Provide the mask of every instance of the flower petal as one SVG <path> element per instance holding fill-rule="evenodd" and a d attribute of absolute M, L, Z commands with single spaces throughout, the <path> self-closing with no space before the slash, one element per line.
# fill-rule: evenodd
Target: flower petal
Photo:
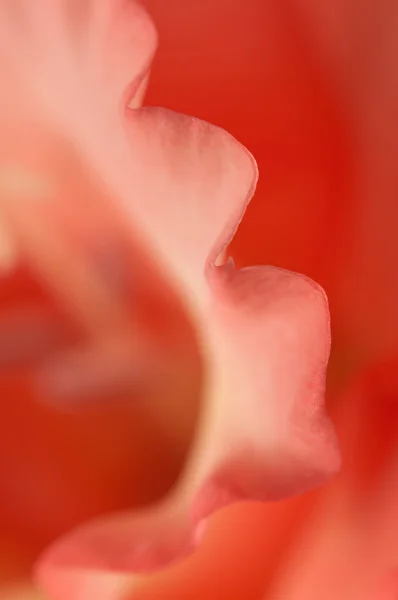
<path fill-rule="evenodd" d="M 132 181 L 139 182 L 140 193 L 128 198 L 128 210 L 146 229 L 151 239 L 155 240 L 161 253 L 171 264 L 177 275 L 196 292 L 205 293 L 205 272 L 208 265 L 213 263 L 232 238 L 255 188 L 256 178 L 256 164 L 250 154 L 225 131 L 200 120 L 158 108 L 145 108 L 128 113 L 130 149 L 134 157 Z"/>
<path fill-rule="evenodd" d="M 331 430 L 321 411 L 325 369 L 329 352 L 329 320 L 324 294 L 306 278 L 264 266 L 237 272 L 230 261 L 216 267 L 217 258 L 230 242 L 255 187 L 256 169 L 253 157 L 223 130 L 201 121 L 161 109 L 128 110 L 125 123 L 119 109 L 123 99 L 122 81 L 128 76 L 118 60 L 103 63 L 98 58 L 108 47 L 110 57 L 119 57 L 116 44 L 114 54 L 109 30 L 101 37 L 99 24 L 114 23 L 104 2 L 104 13 L 84 9 L 100 5 L 59 2 L 56 5 L 41 1 L 37 8 L 22 11 L 26 43 L 22 39 L 22 29 L 13 30 L 10 24 L 7 41 L 13 50 L 10 65 L 15 65 L 16 88 L 23 81 L 49 126 L 49 141 L 40 126 L 40 151 L 38 153 L 49 171 L 56 166 L 58 203 L 39 203 L 45 194 L 29 187 L 30 209 L 14 201 L 7 180 L 2 204 L 39 270 L 59 293 L 69 297 L 69 307 L 80 312 L 80 319 L 97 345 L 116 329 L 116 338 L 123 341 L 132 334 L 132 317 L 126 303 L 81 256 L 95 224 L 106 232 L 111 207 L 124 242 L 130 233 L 129 248 L 141 277 L 137 277 L 137 293 L 157 282 L 162 292 L 170 284 L 170 290 L 179 292 L 197 335 L 206 377 L 203 388 L 204 407 L 191 457 L 178 484 L 160 504 L 135 515 L 119 514 L 82 527 L 50 549 L 38 570 L 43 581 L 52 581 L 62 573 L 73 578 L 73 567 L 149 571 L 171 563 L 196 546 L 203 520 L 223 505 L 246 499 L 272 500 L 311 487 L 336 468 L 338 460 Z M 135 83 L 144 85 L 145 65 L 153 46 L 153 29 L 137 19 Z M 75 188 L 64 203 L 71 171 Z M 22 188 L 17 190 L 17 199 L 26 199 Z M 87 15 L 93 16 L 93 39 Z M 124 41 L 124 29 L 117 30 Z"/>
<path fill-rule="evenodd" d="M 76 573 L 72 567 L 99 568 L 143 572 L 159 568 L 175 561 L 193 548 L 198 541 L 202 522 L 215 510 L 232 502 L 251 499 L 270 500 L 301 491 L 318 483 L 337 469 L 339 460 L 332 432 L 322 408 L 325 372 L 329 351 L 329 317 L 324 293 L 312 282 L 303 277 L 277 269 L 264 267 L 236 270 L 230 262 L 220 267 L 214 266 L 214 261 L 235 230 L 253 187 L 254 168 L 252 158 L 224 132 L 190 118 L 157 109 L 143 109 L 132 115 L 132 143 L 134 159 L 130 173 L 138 191 L 126 208 L 150 236 L 154 251 L 165 256 L 165 263 L 191 302 L 206 374 L 204 389 L 205 406 L 191 458 L 178 485 L 161 504 L 134 515 L 122 514 L 83 527 L 54 546 L 44 558 L 39 573 L 44 582 L 58 571 Z"/>
<path fill-rule="evenodd" d="M 42 124 L 53 121 L 77 148 L 90 136 L 95 138 L 94 144 L 99 143 L 96 134 L 99 118 L 107 122 L 108 109 L 121 111 L 129 104 L 136 107 L 142 103 L 148 81 L 148 72 L 157 44 L 157 34 L 152 21 L 141 5 L 134 0 L 54 0 L 39 0 L 30 4 L 19 0 L 4 0 L 0 6 L 0 56 L 2 79 L 7 82 L 0 91 L 2 141 L 4 146 L 12 152 L 16 145 L 36 151 L 37 140 L 31 141 L 32 113 Z M 12 235 L 0 217 L 0 252 L 4 270 L 14 267 L 19 254 Z M 1 147 L 0 160 L 6 158 Z M 28 131 L 23 131 L 28 121 Z"/>
<path fill-rule="evenodd" d="M 398 544 L 398 537 L 395 522 L 397 495 L 398 458 L 396 441 L 398 430 L 398 368 L 397 359 L 393 358 L 383 363 L 373 365 L 358 374 L 335 400 L 335 418 L 342 445 L 343 467 L 341 473 L 330 486 L 326 486 L 306 516 L 301 533 L 288 550 L 286 563 L 279 571 L 273 586 L 264 596 L 267 600 L 279 600 L 287 598 L 294 600 L 333 600 L 337 598 L 344 600 L 384 600 L 383 587 L 393 584 Z"/>
<path fill-rule="evenodd" d="M 148 71 L 157 43 L 156 30 L 145 10 L 134 0 L 73 0 L 39 0 L 33 3 L 27 3 L 20 0 L 4 0 L 1 6 L 1 32 L 0 52 L 6 60 L 5 67 L 10 68 L 13 78 L 29 86 L 33 100 L 41 99 L 50 111 L 63 112 L 63 116 L 82 114 L 88 107 L 87 100 L 95 105 L 104 103 L 120 104 L 122 99 L 127 101 L 135 94 Z"/>

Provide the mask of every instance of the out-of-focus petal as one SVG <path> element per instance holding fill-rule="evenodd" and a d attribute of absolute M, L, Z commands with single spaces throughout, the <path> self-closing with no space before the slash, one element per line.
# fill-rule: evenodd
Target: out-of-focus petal
<path fill-rule="evenodd" d="M 37 590 L 28 584 L 24 585 L 15 585 L 3 587 L 0 590 L 0 600 L 45 600 L 44 596 Z"/>
<path fill-rule="evenodd" d="M 226 132 L 203 121 L 162 109 L 146 108 L 129 113 L 128 128 L 133 171 L 131 181 L 139 182 L 140 193 L 127 198 L 126 210 L 143 226 L 160 252 L 166 264 L 170 263 L 175 274 L 180 277 L 191 294 L 191 303 L 198 295 L 198 302 L 207 302 L 205 280 L 206 271 L 230 241 L 254 192 L 256 181 L 256 162 L 243 147 Z M 156 178 L 150 175 L 156 172 Z"/>
<path fill-rule="evenodd" d="M 162 41 L 154 68 L 147 101 L 151 104 L 172 106 L 222 126 L 250 148 L 258 162 L 261 175 L 255 197 L 233 243 L 234 257 L 238 265 L 269 263 L 306 273 L 326 286 L 330 281 L 324 274 L 337 250 L 338 232 L 343 219 L 342 210 L 346 205 L 343 189 L 347 156 L 345 133 L 342 128 L 340 109 L 332 82 L 305 35 L 305 31 L 295 13 L 297 2 L 252 0 L 230 0 L 204 1 L 194 6 L 189 5 L 183 0 L 144 0 L 158 26 Z"/>
<path fill-rule="evenodd" d="M 259 598 L 268 580 L 272 579 L 285 552 L 286 545 L 294 536 L 308 510 L 308 499 L 314 495 L 310 494 L 282 502 L 262 504 L 250 502 L 237 504 L 220 511 L 209 519 L 200 546 L 194 554 L 170 568 L 151 575 L 138 577 L 115 573 L 106 577 L 98 571 L 75 570 L 75 590 L 83 594 L 83 599 L 95 597 L 101 587 L 100 581 L 109 581 L 119 582 L 120 596 L 115 592 L 111 598 L 121 598 L 125 600 L 162 600 L 166 598 L 182 597 L 186 600 L 240 600 L 244 597 L 250 599 Z M 70 575 L 66 570 L 64 600 L 72 596 L 78 600 L 66 586 L 70 585 Z M 58 581 L 57 590 L 59 598 L 61 586 Z M 111 589 L 110 585 L 105 589 Z"/>
<path fill-rule="evenodd" d="M 397 412 L 398 389 L 397 364 L 394 360 L 372 368 L 359 376 L 342 395 L 337 410 L 336 421 L 342 444 L 343 469 L 341 473 L 331 485 L 323 489 L 321 499 L 308 517 L 302 535 L 291 547 L 291 553 L 280 572 L 276 585 L 270 589 L 264 597 L 271 600 L 281 600 L 288 597 L 294 600 L 316 600 L 320 598 L 350 600 L 379 600 L 394 582 L 398 544 L 398 529 L 394 526 L 397 498 L 397 477 L 398 467 L 396 441 L 398 427 Z"/>

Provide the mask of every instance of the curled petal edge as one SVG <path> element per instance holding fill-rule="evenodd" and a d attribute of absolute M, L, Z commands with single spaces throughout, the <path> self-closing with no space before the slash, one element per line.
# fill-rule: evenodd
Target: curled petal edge
<path fill-rule="evenodd" d="M 233 502 L 252 499 L 266 501 L 297 493 L 318 483 L 339 467 L 334 435 L 322 409 L 325 372 L 330 344 L 327 306 L 323 292 L 306 278 L 269 267 L 235 270 L 230 262 L 216 268 L 215 260 L 230 241 L 254 190 L 256 177 L 255 160 L 228 134 L 203 122 L 161 109 L 139 109 L 128 112 L 124 123 L 115 96 L 93 109 L 93 91 L 102 89 L 104 81 L 93 79 L 89 53 L 83 88 L 90 92 L 82 100 L 78 93 L 84 81 L 74 78 L 75 68 L 61 69 L 49 54 L 47 67 L 41 72 L 34 67 L 34 44 L 24 58 L 22 44 L 11 55 L 24 70 L 35 77 L 26 85 L 45 112 L 51 114 L 50 125 L 63 131 L 106 186 L 125 221 L 131 225 L 131 236 L 137 249 L 144 246 L 159 271 L 164 271 L 184 298 L 201 348 L 205 374 L 203 412 L 191 456 L 177 486 L 159 505 L 135 514 L 122 514 L 85 525 L 58 542 L 46 552 L 38 566 L 38 578 L 58 596 L 60 581 L 72 583 L 76 570 L 95 569 L 134 572 L 150 572 L 172 563 L 195 547 L 203 521 L 219 508 Z M 132 96 L 144 80 L 156 39 L 150 19 L 132 14 L 140 47 L 134 68 Z M 110 87 L 120 95 L 128 77 L 123 53 L 115 59 L 115 86 Z M 49 13 L 58 24 L 56 8 L 67 5 L 59 0 Z M 71 39 L 59 35 L 64 51 Z M 58 30 L 50 26 L 45 29 L 50 36 Z M 45 8 L 47 0 L 31 5 Z M 29 229 L 29 218 L 23 224 Z"/>
<path fill-rule="evenodd" d="M 237 501 L 252 500 L 268 501 L 299 493 L 320 483 L 339 468 L 339 455 L 332 427 L 323 409 L 324 381 L 330 346 L 329 315 L 325 293 L 309 278 L 272 267 L 256 267 L 238 270 L 229 262 L 216 268 L 207 258 L 214 254 L 206 244 L 201 248 L 202 268 L 187 279 L 197 292 L 206 289 L 194 308 L 206 373 L 203 414 L 190 459 L 176 487 L 159 505 L 133 514 L 122 514 L 85 525 L 55 544 L 44 556 L 38 568 L 39 579 L 45 583 L 57 581 L 57 573 L 73 577 L 81 568 L 143 573 L 163 568 L 184 556 L 195 548 L 203 522 L 217 509 Z M 203 157 L 201 149 L 191 153 L 191 171 L 187 167 L 186 156 L 198 140 L 186 126 L 187 118 L 164 111 L 162 119 L 172 114 L 172 136 L 176 119 L 180 119 L 182 139 L 174 157 L 166 152 L 158 189 L 167 190 L 167 176 L 173 177 L 170 201 L 197 200 L 196 186 L 203 186 L 204 170 L 194 162 Z M 245 195 L 235 181 L 231 190 L 218 179 L 207 185 L 214 195 L 206 201 L 224 200 L 224 207 L 228 208 L 226 193 L 246 204 Z M 150 212 L 143 220 L 152 227 L 156 227 L 149 218 L 156 205 L 156 192 L 154 186 L 145 189 L 145 178 L 139 188 L 151 201 L 137 208 Z M 216 154 L 220 151 L 227 162 L 225 139 L 218 129 L 206 125 L 206 136 L 222 136 L 222 145 L 206 139 L 206 148 Z M 164 149 L 170 141 L 159 136 L 155 122 L 147 131 L 148 138 Z M 228 136 L 235 157 L 241 155 L 245 171 L 252 158 Z M 155 235 L 166 252 L 170 237 L 162 236 L 160 225 Z M 251 179 L 243 178 L 246 189 L 252 190 L 253 169 Z M 180 153 L 184 178 L 178 179 Z M 143 179 L 146 175 L 145 154 L 141 164 Z M 205 155 L 204 161 L 214 161 L 214 155 Z M 240 164 L 237 160 L 233 167 L 239 172 Z M 158 192 L 157 201 L 162 202 L 164 197 Z M 178 277 L 183 280 L 184 264 Z M 228 209 L 224 221 L 229 221 Z M 216 230 L 216 241 L 221 238 Z M 178 247 L 179 239 L 172 242 Z M 173 162 L 169 170 L 168 159 Z"/>

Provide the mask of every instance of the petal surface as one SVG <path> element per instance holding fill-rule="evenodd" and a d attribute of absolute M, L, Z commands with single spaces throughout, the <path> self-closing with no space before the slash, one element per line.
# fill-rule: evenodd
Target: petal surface
<path fill-rule="evenodd" d="M 25 87 L 30 86 L 31 101 L 39 99 L 52 114 L 62 115 L 67 119 L 74 115 L 82 115 L 91 103 L 96 104 L 121 104 L 127 94 L 134 95 L 149 69 L 157 44 L 157 36 L 153 23 L 141 5 L 134 0 L 81 0 L 40 0 L 34 4 L 21 1 L 3 0 L 1 7 L 1 34 L 0 51 L 2 55 L 2 67 L 8 69 L 13 78 Z"/>
<path fill-rule="evenodd" d="M 196 296 L 206 294 L 204 283 L 206 267 L 214 263 L 217 257 L 230 241 L 254 192 L 256 181 L 256 165 L 254 160 L 244 148 L 225 131 L 200 120 L 162 109 L 146 108 L 128 114 L 128 134 L 136 168 L 134 179 L 140 178 L 140 194 L 128 199 L 132 216 L 146 227 L 152 239 L 159 243 L 161 252 L 165 254 L 181 278 L 191 286 Z M 156 178 L 150 175 L 155 172 Z"/>
<path fill-rule="evenodd" d="M 357 375 L 343 392 L 335 405 L 335 418 L 341 441 L 343 462 L 342 471 L 332 484 L 325 487 L 305 519 L 302 531 L 287 551 L 287 559 L 276 576 L 274 584 L 263 596 L 268 600 L 281 600 L 287 598 L 298 600 L 315 600 L 319 598 L 348 600 L 393 598 L 396 591 L 396 562 L 398 538 L 395 520 L 397 493 L 397 470 L 398 464 L 396 442 L 398 428 L 397 411 L 398 389 L 397 362 L 394 358 L 372 366 Z"/>
<path fill-rule="evenodd" d="M 39 567 L 39 578 L 56 596 L 79 585 L 73 578 L 86 569 L 146 572 L 168 565 L 192 550 L 199 540 L 203 521 L 215 510 L 234 501 L 276 499 L 306 490 L 337 469 L 338 457 L 331 428 L 323 412 L 324 377 L 330 346 L 328 308 L 323 292 L 305 277 L 267 267 L 237 270 L 230 261 L 216 267 L 217 259 L 231 240 L 256 186 L 256 165 L 250 154 L 226 132 L 205 122 L 158 108 L 125 110 L 135 90 L 140 94 L 156 39 L 152 27 L 142 11 L 130 3 L 131 14 L 121 11 L 128 4 L 56 2 L 43 1 L 28 8 L 23 4 L 4 3 L 5 27 L 2 53 L 12 82 L 3 97 L 6 138 L 0 159 L 19 161 L 46 177 L 27 179 L 6 166 L 0 179 L 1 207 L 20 245 L 38 273 L 60 298 L 66 298 L 68 309 L 84 327 L 92 349 L 100 351 L 92 371 L 102 369 L 101 357 L 126 371 L 135 359 L 130 343 L 141 326 L 139 315 L 123 300 L 123 293 L 90 264 L 90 245 L 97 234 L 107 244 L 108 226 L 133 262 L 137 295 L 158 288 L 160 302 L 166 296 L 181 298 L 181 311 L 189 314 L 203 364 L 202 411 L 190 457 L 177 485 L 161 503 L 135 514 L 122 513 L 87 524 L 64 538 L 46 553 Z M 134 62 L 130 77 L 126 61 L 131 17 Z M 15 130 L 30 135 L 27 145 L 15 137 Z M 21 99 L 30 93 L 33 105 L 25 106 Z M 18 98 L 21 112 L 17 113 L 10 99 Z M 100 60 L 103 52 L 110 62 Z M 115 346 L 113 357 L 106 353 Z M 115 26 L 114 33 L 104 25 Z"/>
<path fill-rule="evenodd" d="M 59 543 L 45 556 L 40 573 L 43 580 L 57 581 L 54 573 L 70 569 L 70 577 L 77 576 L 75 567 L 147 572 L 170 564 L 192 549 L 198 541 L 201 524 L 214 510 L 233 502 L 252 499 L 269 500 L 300 492 L 319 483 L 338 468 L 338 455 L 331 428 L 323 412 L 324 379 L 330 344 L 328 307 L 324 294 L 314 283 L 299 275 L 268 267 L 236 270 L 230 262 L 218 267 L 214 265 L 215 258 L 228 242 L 240 219 L 252 189 L 255 173 L 251 157 L 225 133 L 195 120 L 157 109 L 145 109 L 134 114 L 133 145 L 134 163 L 129 173 L 140 190 L 127 207 L 131 219 L 141 223 L 153 243 L 153 251 L 165 256 L 165 265 L 186 294 L 196 328 L 204 366 L 203 411 L 191 457 L 177 486 L 161 504 L 136 515 L 122 515 L 85 526 Z M 157 177 L 150 177 L 152 167 Z"/>

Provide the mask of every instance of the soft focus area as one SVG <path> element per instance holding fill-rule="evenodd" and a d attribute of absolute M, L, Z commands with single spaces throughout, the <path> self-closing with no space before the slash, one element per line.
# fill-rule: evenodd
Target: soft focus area
<path fill-rule="evenodd" d="M 271 408 L 255 413 L 251 403 L 251 369 L 242 387 L 232 385 L 241 396 L 240 408 L 216 412 L 214 431 L 204 398 L 213 381 L 213 351 L 203 352 L 202 330 L 213 325 L 194 304 L 199 287 L 193 276 L 181 293 L 180 271 L 174 278 L 161 246 L 147 244 L 151 226 L 124 228 L 123 221 L 106 210 L 114 198 L 94 178 L 103 168 L 101 152 L 91 172 L 85 146 L 46 146 L 41 154 L 41 132 L 22 126 L 15 141 L 8 116 L 0 119 L 0 223 L 0 600 L 393 600 L 398 597 L 398 457 L 397 450 L 398 416 L 398 4 L 380 0 L 141 0 L 157 29 L 160 44 L 150 70 L 144 59 L 135 82 L 133 108 L 146 89 L 144 106 L 161 107 L 196 117 L 226 130 L 254 155 L 259 171 L 258 187 L 235 236 L 219 263 L 227 281 L 230 256 L 236 269 L 265 264 L 303 274 L 323 286 L 329 302 L 332 341 L 326 388 L 326 407 L 336 429 L 341 451 L 341 471 L 328 441 L 329 430 L 311 403 L 318 393 L 317 337 L 308 333 L 312 326 L 326 338 L 324 318 L 310 308 L 317 293 L 286 286 L 288 318 L 269 302 L 277 326 L 266 329 L 269 351 L 264 353 L 264 373 L 275 358 L 275 377 L 263 387 L 277 398 Z M 188 515 L 198 526 L 186 544 L 186 522 L 180 524 L 172 509 L 158 529 L 173 540 L 159 549 L 154 570 L 146 560 L 153 540 L 144 536 L 136 557 L 130 555 L 130 530 L 120 539 L 93 534 L 80 554 L 72 545 L 53 559 L 54 571 L 36 568 L 38 557 L 59 539 L 82 524 L 105 516 L 159 505 L 183 480 L 182 509 L 191 498 L 184 485 L 203 491 L 197 482 L 217 451 L 221 465 Z M 9 239 L 7 206 L 3 199 L 3 168 L 10 148 L 23 148 L 30 139 L 36 164 L 57 174 L 68 209 L 45 222 L 53 236 L 31 263 L 19 237 Z M 189 204 L 189 193 L 161 184 L 170 223 L 186 217 L 186 263 L 202 219 Z M 282 393 L 296 377 L 309 400 L 289 429 L 294 410 L 285 417 Z M 239 329 L 242 356 L 232 370 L 262 359 L 243 328 Z M 211 190 L 198 169 L 192 188 L 209 200 L 208 222 L 213 221 Z M 60 267 L 59 285 L 51 286 L 34 265 L 52 263 Z M 176 169 L 179 155 L 169 159 L 165 140 L 146 153 Z M 244 439 L 234 454 L 235 428 L 255 427 L 253 447 Z M 93 290 L 85 310 L 71 290 L 80 276 L 81 290 Z M 106 84 L 98 85 L 90 106 L 109 106 Z M 14 77 L 2 66 L 4 33 L 0 1 L 0 69 L 7 83 Z M 208 170 L 233 171 L 233 155 L 221 163 L 208 159 Z M 131 132 L 143 146 L 148 140 L 145 118 Z M 68 2 L 74 18 L 97 2 Z M 101 318 L 102 291 L 110 313 L 126 314 L 126 319 Z M 284 370 L 282 338 L 297 355 Z M 305 354 L 312 378 L 308 385 L 299 378 Z M 215 150 L 210 140 L 193 153 L 196 160 Z M 324 466 L 312 456 L 324 452 L 332 464 L 322 481 Z M 24 221 L 41 223 L 41 213 L 29 208 Z M 120 31 L 99 54 L 105 64 Z M 145 160 L 138 159 L 131 175 L 149 172 Z M 176 125 L 175 144 L 184 157 L 184 140 Z M 90 560 L 102 543 L 105 565 Z M 267 279 L 263 301 L 257 286 L 254 307 L 266 305 Z M 105 123 L 103 134 L 111 156 L 113 138 Z M 299 492 L 317 484 L 314 489 L 297 494 L 293 471 L 301 473 Z M 111 61 L 106 71 L 110 83 L 119 76 Z M 219 395 L 230 385 L 221 367 Z M 272 484 L 256 479 L 257 462 Z M 229 310 L 222 308 L 220 321 L 228 331 Z M 101 350 L 91 364 L 88 341 Z M 252 333 L 264 324 L 253 311 Z M 126 64 L 137 48 L 126 43 Z M 142 520 L 136 518 L 131 529 L 138 537 Z M 129 18 L 115 9 L 114 24 Z M 190 181 L 191 171 L 182 164 L 180 175 Z M 123 557 L 111 569 L 108 555 Z M 96 130 L 94 118 L 87 121 L 87 133 Z M 57 230 L 65 230 L 67 254 Z M 218 487 L 231 474 L 232 485 Z M 44 238 L 38 225 L 34 242 Z M 320 345 L 324 364 L 328 352 Z M 229 338 L 222 348 L 228 357 Z M 154 168 L 153 179 L 164 177 Z M 285 442 L 291 434 L 296 445 Z"/>

